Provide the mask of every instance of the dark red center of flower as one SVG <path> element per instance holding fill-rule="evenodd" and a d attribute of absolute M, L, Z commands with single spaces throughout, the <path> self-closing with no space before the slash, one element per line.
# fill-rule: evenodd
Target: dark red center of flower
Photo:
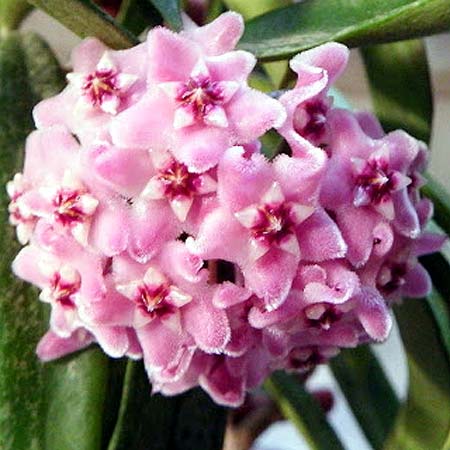
<path fill-rule="evenodd" d="M 197 193 L 200 181 L 199 175 L 194 173 L 189 172 L 187 167 L 183 164 L 173 160 L 167 167 L 159 172 L 158 178 L 162 183 L 164 187 L 164 195 L 170 199 L 173 199 L 179 196 L 192 197 Z"/>
<path fill-rule="evenodd" d="M 329 330 L 334 323 L 340 320 L 343 314 L 335 305 L 324 303 L 321 304 L 316 304 L 309 307 L 305 308 L 305 312 L 308 322 L 310 326 L 324 330 Z M 316 315 L 309 314 L 308 309 L 312 307 L 317 308 L 323 308 L 322 312 Z"/>
<path fill-rule="evenodd" d="M 15 200 L 12 200 L 8 207 L 8 212 L 9 210 L 11 220 L 16 224 L 21 223 L 25 223 L 31 221 L 35 220 L 34 219 L 33 217 L 28 217 L 24 216 L 19 206 Z"/>
<path fill-rule="evenodd" d="M 73 296 L 79 291 L 81 282 L 78 280 L 74 282 L 69 282 L 65 280 L 60 276 L 62 275 L 58 272 L 54 274 L 54 275 L 51 281 L 51 286 L 53 294 L 55 301 L 64 306 L 70 308 L 74 308 L 75 304 L 73 300 Z"/>
<path fill-rule="evenodd" d="M 177 101 L 181 103 L 183 106 L 191 108 L 194 114 L 200 116 L 204 116 L 216 105 L 223 103 L 224 99 L 222 90 L 217 82 L 213 82 L 208 76 L 198 76 L 196 77 L 191 77 L 182 87 L 177 96 Z"/>
<path fill-rule="evenodd" d="M 163 314 L 171 310 L 171 306 L 165 300 L 169 293 L 169 287 L 164 284 L 157 286 L 150 286 L 143 284 L 137 288 L 136 296 L 134 300 L 140 310 L 152 317 Z"/>
<path fill-rule="evenodd" d="M 102 104 L 106 98 L 111 96 L 112 94 L 117 95 L 118 91 L 117 84 L 117 71 L 113 69 L 98 69 L 93 73 L 86 76 L 82 89 L 84 93 L 89 99 L 93 106 L 98 106 Z"/>
<path fill-rule="evenodd" d="M 399 263 L 397 264 L 392 264 L 390 268 L 390 280 L 383 285 L 377 287 L 386 295 L 392 294 L 404 285 L 406 281 L 405 277 L 407 273 L 407 268 L 406 264 Z"/>
<path fill-rule="evenodd" d="M 309 102 L 304 105 L 300 105 L 295 113 L 294 120 L 294 130 L 302 136 L 317 139 L 322 138 L 325 132 L 327 119 L 328 107 L 324 102 L 320 100 Z"/>
<path fill-rule="evenodd" d="M 295 224 L 291 217 L 291 209 L 289 205 L 284 203 L 276 205 L 264 205 L 258 208 L 258 218 L 255 224 L 251 228 L 251 232 L 254 238 L 265 242 L 269 244 L 275 243 L 279 243 L 287 236 L 293 233 Z"/>
<path fill-rule="evenodd" d="M 75 223 L 79 223 L 85 220 L 86 215 L 81 206 L 80 203 L 81 192 L 77 190 L 67 189 L 64 188 L 59 190 L 53 200 L 54 214 L 60 223 L 65 226 Z"/>
<path fill-rule="evenodd" d="M 388 164 L 386 161 L 374 160 L 367 161 L 367 163 L 363 171 L 356 177 L 356 185 L 365 190 L 373 204 L 379 204 L 388 197 L 395 188 L 395 183 L 392 170 L 390 172 Z"/>
<path fill-rule="evenodd" d="M 317 348 L 312 348 L 310 352 L 306 356 L 303 351 L 295 349 L 290 352 L 289 357 L 289 363 L 290 367 L 296 370 L 303 372 L 309 372 L 317 366 L 326 362 L 326 358 L 319 352 Z"/>

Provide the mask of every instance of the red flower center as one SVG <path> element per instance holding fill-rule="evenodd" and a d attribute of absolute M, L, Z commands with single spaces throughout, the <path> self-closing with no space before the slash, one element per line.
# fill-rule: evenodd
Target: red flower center
<path fill-rule="evenodd" d="M 378 288 L 386 295 L 392 294 L 404 285 L 406 281 L 405 277 L 407 273 L 407 268 L 406 264 L 397 263 L 399 264 L 392 264 L 390 268 L 389 267 L 390 273 L 390 279 L 382 285 L 378 285 Z"/>
<path fill-rule="evenodd" d="M 305 314 L 307 318 L 308 322 L 312 327 L 319 328 L 325 330 L 329 330 L 334 323 L 341 319 L 343 313 L 333 305 L 325 303 L 311 305 L 305 308 Z"/>
<path fill-rule="evenodd" d="M 156 286 L 150 286 L 143 284 L 138 287 L 136 296 L 134 300 L 140 310 L 144 312 L 147 315 L 153 317 L 169 312 L 173 308 L 165 300 L 169 293 L 169 288 L 167 285 L 163 284 Z"/>
<path fill-rule="evenodd" d="M 322 355 L 320 353 L 317 348 L 311 348 L 309 352 L 305 352 L 305 349 L 294 349 L 290 352 L 289 357 L 289 363 L 290 367 L 296 370 L 303 372 L 308 372 L 315 368 L 317 365 L 325 363 L 327 359 Z"/>
<path fill-rule="evenodd" d="M 197 193 L 200 181 L 199 175 L 194 173 L 189 172 L 187 166 L 174 160 L 166 168 L 160 171 L 158 178 L 164 185 L 164 195 L 171 200 L 179 196 L 192 197 Z"/>
<path fill-rule="evenodd" d="M 300 105 L 297 109 L 294 116 L 294 129 L 300 136 L 316 139 L 321 139 L 325 132 L 327 119 L 328 107 L 324 102 L 320 100 L 309 102 L 305 105 Z"/>
<path fill-rule="evenodd" d="M 224 98 L 222 90 L 217 82 L 212 82 L 210 78 L 205 76 L 199 76 L 197 77 L 192 77 L 183 85 L 178 94 L 176 100 L 185 106 L 191 108 L 194 113 L 199 116 L 204 116 L 216 105 L 221 104 L 224 100 Z"/>
<path fill-rule="evenodd" d="M 284 203 L 277 205 L 265 205 L 258 208 L 258 218 L 255 224 L 251 228 L 251 232 L 254 238 L 265 242 L 269 244 L 276 243 L 280 243 L 285 237 L 294 232 L 295 224 L 291 217 L 291 208 Z"/>
<path fill-rule="evenodd" d="M 100 106 L 106 98 L 112 95 L 117 95 L 118 91 L 117 84 L 117 71 L 113 69 L 99 69 L 87 76 L 82 87 L 84 93 L 89 99 L 93 106 Z"/>
<path fill-rule="evenodd" d="M 73 296 L 79 291 L 81 283 L 80 278 L 73 282 L 71 282 L 64 280 L 59 272 L 54 274 L 54 275 L 51 281 L 51 285 L 53 296 L 55 301 L 68 308 L 72 308 L 76 305 L 73 300 Z"/>
<path fill-rule="evenodd" d="M 58 192 L 53 200 L 53 204 L 55 208 L 54 213 L 58 221 L 65 226 L 75 223 L 79 223 L 84 221 L 86 217 L 86 214 L 81 205 L 81 196 L 83 193 L 77 190 L 61 188 Z"/>
<path fill-rule="evenodd" d="M 392 171 L 389 170 L 388 162 L 384 161 L 376 160 L 368 161 L 362 173 L 357 176 L 356 181 L 356 185 L 365 191 L 373 204 L 378 204 L 388 197 L 395 188 L 395 183 Z"/>

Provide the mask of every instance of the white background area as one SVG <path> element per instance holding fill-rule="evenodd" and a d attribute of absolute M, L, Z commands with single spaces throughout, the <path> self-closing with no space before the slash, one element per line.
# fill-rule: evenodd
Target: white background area
<path fill-rule="evenodd" d="M 426 39 L 429 53 L 435 94 L 435 118 L 433 140 L 431 148 L 433 155 L 430 171 L 450 190 L 450 79 L 450 60 L 449 55 L 450 35 L 443 35 Z M 308 383 L 309 389 L 324 388 L 331 389 L 335 397 L 335 406 L 328 416 L 332 425 L 348 450 L 367 450 L 371 449 L 353 416 L 328 367 L 319 367 Z M 58 56 L 63 64 L 68 64 L 70 51 L 80 40 L 60 25 L 40 12 L 34 12 L 26 21 L 24 28 L 35 31 L 44 36 Z M 397 329 L 394 329 L 386 343 L 376 346 L 375 350 L 385 368 L 388 376 L 400 398 L 404 398 L 407 390 L 407 375 L 405 358 Z M 370 99 L 363 67 L 357 51 L 353 51 L 349 67 L 337 86 L 352 105 L 357 109 L 370 109 Z M 307 446 L 290 423 L 281 422 L 274 425 L 262 435 L 255 445 L 255 450 L 308 450 Z"/>

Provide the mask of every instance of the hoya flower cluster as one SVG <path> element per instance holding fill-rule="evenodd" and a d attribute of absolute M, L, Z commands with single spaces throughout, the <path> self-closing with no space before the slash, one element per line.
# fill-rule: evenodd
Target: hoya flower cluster
<path fill-rule="evenodd" d="M 73 52 L 73 71 L 68 76 L 68 85 L 62 93 L 37 105 L 33 113 L 37 129 L 27 140 L 24 170 L 8 184 L 11 220 L 24 247 L 14 261 L 14 273 L 41 288 L 40 299 L 51 306 L 50 330 L 42 339 L 36 352 L 44 360 L 53 359 L 97 342 L 111 357 L 143 358 L 154 391 L 172 395 L 200 384 L 219 404 L 240 405 L 247 390 L 259 385 L 274 369 L 307 371 L 338 353 L 340 348 L 386 339 L 392 324 L 388 304 L 403 296 L 423 296 L 429 291 L 431 281 L 416 257 L 439 248 L 443 238 L 423 231 L 432 211 L 432 204 L 418 195 L 428 154 L 425 146 L 401 130 L 386 135 L 374 117 L 335 108 L 327 90 L 347 65 L 348 49 L 334 42 L 293 57 L 291 67 L 298 75 L 297 85 L 278 100 L 248 87 L 247 80 L 256 63 L 253 54 L 234 49 L 244 27 L 240 15 L 228 12 L 209 25 L 198 27 L 189 22 L 179 35 L 161 27 L 151 30 L 145 43 L 128 50 L 114 52 L 95 39 L 87 39 Z M 261 152 L 260 136 L 275 127 L 286 141 L 288 150 L 269 161 Z"/>

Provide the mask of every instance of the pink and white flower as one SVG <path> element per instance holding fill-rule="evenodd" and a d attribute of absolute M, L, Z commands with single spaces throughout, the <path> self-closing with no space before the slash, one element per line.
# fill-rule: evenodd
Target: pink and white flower
<path fill-rule="evenodd" d="M 218 403 L 236 407 L 243 402 L 247 391 L 260 385 L 272 371 L 282 369 L 306 374 L 344 349 L 387 338 L 392 324 L 389 306 L 403 296 L 424 296 L 430 291 L 430 278 L 417 259 L 442 247 L 445 237 L 425 231 L 432 214 L 432 204 L 420 195 L 428 153 L 424 145 L 402 131 L 385 134 L 374 116 L 334 108 L 328 90 L 347 65 L 348 48 L 333 42 L 295 56 L 290 65 L 299 77 L 295 86 L 278 100 L 249 87 L 247 81 L 256 61 L 252 54 L 234 49 L 243 31 L 243 19 L 236 13 L 226 13 L 201 28 L 185 18 L 185 29 L 177 34 L 160 27 L 149 32 L 146 42 L 128 50 L 112 51 L 95 39 L 86 39 L 72 53 L 73 68 L 64 92 L 37 105 L 33 113 L 38 130 L 27 139 L 24 169 L 8 185 L 10 221 L 24 247 L 13 262 L 15 274 L 40 288 L 40 299 L 51 306 L 50 329 L 38 344 L 37 353 L 43 361 L 54 359 L 97 342 L 110 357 L 142 358 L 154 390 L 171 396 L 199 385 Z M 285 138 L 285 152 L 269 160 L 262 154 L 260 138 L 273 127 Z"/>

